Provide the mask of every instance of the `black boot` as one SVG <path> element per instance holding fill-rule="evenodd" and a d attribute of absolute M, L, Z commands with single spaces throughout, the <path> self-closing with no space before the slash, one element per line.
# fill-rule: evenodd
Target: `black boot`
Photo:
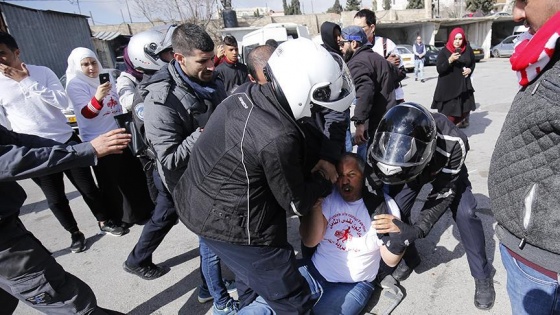
<path fill-rule="evenodd" d="M 478 309 L 487 310 L 491 309 L 493 306 L 495 298 L 495 292 L 493 284 L 493 278 L 487 278 L 485 279 L 475 279 L 475 287 L 474 304 Z"/>
<path fill-rule="evenodd" d="M 394 279 L 400 282 L 405 280 L 410 276 L 414 269 L 415 268 L 420 264 L 420 259 L 417 259 L 419 260 L 412 265 L 413 266 L 408 266 L 406 262 L 402 260 L 393 272 L 392 275 Z"/>

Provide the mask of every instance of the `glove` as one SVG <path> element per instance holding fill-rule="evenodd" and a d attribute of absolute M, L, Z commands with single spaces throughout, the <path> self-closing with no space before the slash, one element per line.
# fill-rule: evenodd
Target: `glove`
<path fill-rule="evenodd" d="M 331 182 L 322 175 L 321 171 L 317 171 L 311 174 L 311 182 L 317 184 L 318 191 L 321 198 L 323 198 L 327 196 L 331 193 L 332 189 L 333 186 Z"/>
<path fill-rule="evenodd" d="M 399 233 L 389 233 L 382 236 L 381 239 L 389 251 L 394 254 L 398 255 L 404 252 L 405 249 L 417 239 L 421 237 L 422 231 L 416 226 L 407 224 L 397 219 L 393 219 L 393 223 L 399 227 L 400 231 Z"/>

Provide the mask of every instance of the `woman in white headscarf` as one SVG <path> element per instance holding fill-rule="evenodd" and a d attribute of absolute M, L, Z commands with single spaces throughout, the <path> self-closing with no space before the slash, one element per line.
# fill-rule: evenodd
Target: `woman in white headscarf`
<path fill-rule="evenodd" d="M 66 71 L 67 83 L 66 89 L 78 122 L 80 135 L 84 141 L 89 141 L 96 137 L 117 127 L 114 116 L 123 112 L 118 100 L 118 96 L 113 81 L 100 84 L 98 75 L 104 71 L 95 53 L 87 48 L 80 47 L 74 49 L 68 58 L 68 67 Z M 149 217 L 154 206 L 149 196 L 145 176 L 139 161 L 127 148 L 122 155 L 114 155 L 100 158 L 97 165 L 93 168 L 105 202 L 111 208 L 114 215 L 112 222 L 104 226 L 100 225 L 100 229 L 107 232 L 121 224 L 126 228 L 127 226 L 144 221 Z"/>

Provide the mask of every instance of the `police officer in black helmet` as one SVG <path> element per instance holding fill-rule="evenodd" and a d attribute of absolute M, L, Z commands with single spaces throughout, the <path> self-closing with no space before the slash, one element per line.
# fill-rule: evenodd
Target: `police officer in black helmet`
<path fill-rule="evenodd" d="M 464 163 L 469 146 L 467 136 L 443 115 L 430 112 L 421 105 L 413 103 L 404 103 L 391 108 L 381 120 L 368 153 L 367 181 L 371 191 L 384 185 L 399 206 L 403 222 L 394 220 L 393 222 L 378 220 L 374 226 L 379 233 L 386 233 L 383 238 L 391 241 L 389 248 L 394 254 L 406 250 L 401 262 L 393 272 L 393 277 L 400 281 L 405 280 L 420 262 L 420 258 L 413 243 L 415 239 L 425 237 L 445 211 L 450 208 L 456 221 L 467 256 L 471 274 L 475 279 L 474 305 L 480 309 L 489 309 L 493 306 L 495 295 L 492 280 L 493 269 L 486 256 L 484 234 L 481 221 L 475 214 L 476 201 L 472 193 L 467 168 Z M 423 186 L 430 183 L 433 187 L 422 208 L 418 222 L 411 224 L 410 213 L 417 197 Z M 380 269 L 381 278 L 393 270 L 383 265 Z M 394 232 L 396 225 L 401 232 Z"/>

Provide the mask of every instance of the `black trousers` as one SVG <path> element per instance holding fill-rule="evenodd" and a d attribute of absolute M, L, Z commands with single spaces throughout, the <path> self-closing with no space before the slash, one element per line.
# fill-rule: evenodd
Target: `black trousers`
<path fill-rule="evenodd" d="M 237 245 L 201 237 L 208 247 L 217 254 L 220 258 L 236 276 L 236 284 L 241 309 L 255 300 L 257 296 L 261 296 L 272 308 L 277 314 L 312 314 L 312 308 L 315 302 L 312 298 L 310 289 L 304 277 L 299 273 L 292 246 L 287 244 L 283 247 Z"/>
<path fill-rule="evenodd" d="M 475 213 L 477 205 L 476 200 L 471 189 L 471 184 L 468 178 L 468 172 L 466 166 L 463 166 L 455 183 L 455 188 L 456 194 L 455 198 L 449 207 L 456 223 L 461 237 L 461 242 L 465 250 L 471 274 L 476 279 L 484 279 L 490 277 L 492 270 L 491 264 L 488 262 L 486 254 L 485 237 L 481 220 Z M 410 214 L 416 199 L 422 187 L 417 187 L 405 185 L 403 189 L 397 193 L 394 199 L 401 211 L 402 220 L 406 223 L 410 223 Z M 407 248 L 403 258 L 404 262 L 409 266 L 415 265 L 420 259 L 418 252 L 413 243 Z M 390 268 L 381 261 L 380 270 L 380 278 L 384 275 L 390 274 L 394 268 Z"/>
<path fill-rule="evenodd" d="M 94 181 L 90 167 L 81 167 L 67 170 L 63 172 L 56 173 L 32 179 L 42 190 L 46 198 L 49 207 L 57 219 L 66 230 L 72 233 L 79 230 L 66 196 L 63 175 L 65 174 L 80 193 L 93 214 L 98 221 L 105 221 L 111 218 L 109 210 L 104 204 L 99 190 Z M 72 142 L 81 143 L 80 138 L 74 133 L 66 143 Z"/>
<path fill-rule="evenodd" d="M 160 176 L 155 168 L 153 170 L 153 182 L 158 191 L 155 207 L 154 211 L 149 221 L 145 224 L 139 239 L 133 250 L 129 255 L 126 262 L 131 266 L 146 266 L 152 263 L 152 255 L 168 233 L 178 220 L 178 216 L 173 203 L 172 197 L 163 184 Z"/>
<path fill-rule="evenodd" d="M 24 226 L 16 214 L 0 221 L 0 314 L 12 314 L 17 306 L 18 300 L 46 314 L 107 314 L 102 310 L 98 308 L 94 293 L 88 285 L 73 275 L 65 271 L 56 261 L 51 254 Z"/>

